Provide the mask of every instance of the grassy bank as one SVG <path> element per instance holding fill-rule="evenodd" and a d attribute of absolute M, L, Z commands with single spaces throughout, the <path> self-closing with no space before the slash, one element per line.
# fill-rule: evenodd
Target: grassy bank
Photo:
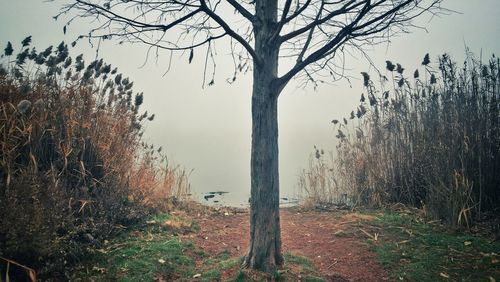
<path fill-rule="evenodd" d="M 239 269 L 243 258 L 232 254 L 228 251 L 212 254 L 198 246 L 193 239 L 204 236 L 196 216 L 174 214 L 160 214 L 146 218 L 135 226 L 123 230 L 119 235 L 90 251 L 91 255 L 74 272 L 73 281 L 104 281 L 108 280 L 119 281 L 329 281 L 339 271 L 334 269 L 326 273 L 321 272 L 309 257 L 304 257 L 293 252 L 294 246 L 289 246 L 285 258 L 285 266 L 272 275 Z M 435 222 L 427 222 L 412 211 L 377 211 L 356 212 L 358 220 L 348 220 L 342 227 L 342 235 L 335 235 L 336 230 L 330 230 L 334 237 L 346 236 L 366 243 L 372 251 L 376 253 L 378 262 L 388 271 L 390 281 L 500 281 L 500 243 L 478 234 L 459 234 Z M 212 238 L 209 244 L 222 244 Z M 339 219 L 347 216 L 344 212 L 338 214 Z M 345 272 L 342 277 L 349 279 Z M 340 263 L 349 263 L 344 259 Z M 361 269 L 352 269 L 354 273 Z M 332 253 L 333 258 L 339 254 Z M 325 241 L 325 246 L 331 242 Z M 335 219 L 336 212 L 332 212 Z"/>
<path fill-rule="evenodd" d="M 478 235 L 458 233 L 448 229 L 434 222 L 427 222 L 415 215 L 404 212 L 387 211 L 377 215 L 377 219 L 366 224 L 365 230 L 369 230 L 369 234 L 377 234 L 376 239 L 372 238 L 368 241 L 372 248 L 377 254 L 380 261 L 390 272 L 390 277 L 395 280 L 416 281 L 500 281 L 500 242 L 492 240 Z"/>
<path fill-rule="evenodd" d="M 188 219 L 173 216 L 169 214 L 159 214 L 145 219 L 140 223 L 130 228 L 124 230 L 115 238 L 106 242 L 102 248 L 94 249 L 93 254 L 79 269 L 75 276 L 75 280 L 84 281 L 91 279 L 96 280 L 143 281 L 160 281 L 187 280 L 193 277 L 203 277 L 204 282 L 220 278 L 220 271 L 237 263 L 236 261 L 230 261 L 222 254 L 217 259 L 209 259 L 205 253 L 194 246 L 192 242 L 180 238 L 180 234 L 196 233 L 197 225 Z M 217 267 L 217 271 L 209 270 Z"/>
<path fill-rule="evenodd" d="M 163 213 L 146 218 L 135 226 L 125 229 L 117 236 L 101 246 L 90 251 L 91 255 L 75 271 L 72 279 L 76 281 L 175 281 L 296 281 L 324 281 L 311 262 L 307 258 L 289 253 L 284 254 L 287 262 L 286 267 L 271 275 L 240 269 L 243 257 L 231 257 L 228 251 L 223 251 L 216 255 L 210 255 L 188 239 L 199 235 L 199 224 L 189 216 L 177 216 Z"/>

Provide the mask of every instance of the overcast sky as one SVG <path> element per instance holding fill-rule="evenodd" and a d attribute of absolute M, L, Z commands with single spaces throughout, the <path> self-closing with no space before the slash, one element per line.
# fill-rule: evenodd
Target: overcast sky
<path fill-rule="evenodd" d="M 119 44 L 113 41 L 102 45 L 99 55 L 134 81 L 134 91 L 146 93 L 143 109 L 156 114 L 155 120 L 147 126 L 146 138 L 153 143 L 166 149 L 171 161 L 193 170 L 191 177 L 192 189 L 198 193 L 216 190 L 231 191 L 233 204 L 247 202 L 250 186 L 251 100 L 251 75 L 242 76 L 233 84 L 228 84 L 224 81 L 232 75 L 232 61 L 228 58 L 219 60 L 215 85 L 202 90 L 203 65 L 201 56 L 196 56 L 192 64 L 187 64 L 187 57 L 174 56 L 172 70 L 165 75 L 169 54 L 160 54 L 157 61 L 151 60 L 142 68 L 146 55 L 146 47 L 141 45 Z M 329 151 L 334 149 L 336 133 L 330 121 L 348 115 L 358 104 L 360 95 L 363 91 L 361 80 L 352 79 L 351 86 L 344 80 L 331 85 L 321 85 L 315 92 L 312 88 L 298 89 L 294 83 L 289 84 L 280 97 L 279 107 L 280 179 L 282 195 L 292 196 L 301 169 L 306 167 L 314 145 Z M 440 54 L 447 52 L 458 61 L 463 61 L 465 45 L 478 55 L 482 52 L 483 59 L 489 59 L 493 53 L 500 55 L 500 0 L 446 0 L 443 5 L 460 13 L 431 19 L 427 15 L 421 21 L 429 31 L 419 30 L 391 39 L 391 43 L 379 45 L 367 51 L 377 66 L 384 69 L 386 59 L 400 63 L 409 70 L 418 68 L 424 55 L 429 52 L 434 60 Z M 46 2 L 39 0 L 0 0 L 0 46 L 2 51 L 8 40 L 17 44 L 28 35 L 33 35 L 33 43 L 39 50 L 62 41 L 71 42 L 80 34 L 88 32 L 88 23 L 82 20 L 71 24 L 66 35 L 63 34 L 64 19 L 54 20 L 62 1 Z M 348 58 L 346 62 L 347 72 L 357 78 L 360 72 L 370 70 L 369 64 L 363 58 Z M 93 60 L 96 51 L 88 44 L 80 41 L 72 55 L 84 53 L 87 61 Z M 224 50 L 218 50 L 222 54 L 229 53 Z"/>

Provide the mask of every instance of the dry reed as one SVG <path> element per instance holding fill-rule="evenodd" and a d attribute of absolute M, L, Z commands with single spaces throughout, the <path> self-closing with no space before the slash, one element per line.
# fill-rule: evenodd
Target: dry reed
<path fill-rule="evenodd" d="M 161 150 L 143 142 L 144 125 L 155 117 L 139 111 L 144 98 L 142 93 L 133 94 L 133 83 L 101 59 L 86 63 L 82 55 L 72 58 L 68 47 L 64 42 L 55 47 L 51 46 L 40 52 L 31 46 L 31 36 L 22 41 L 20 52 L 16 56 L 10 41 L 4 51 L 0 67 L 0 205 L 2 212 L 0 219 L 0 256 L 37 269 L 40 277 L 59 275 L 61 280 L 69 279 L 65 270 L 69 264 L 75 263 L 86 253 L 88 245 L 98 245 L 107 237 L 122 226 L 138 220 L 152 208 L 159 207 L 172 196 L 186 195 L 189 191 L 188 175 L 180 168 L 169 165 Z"/>
<path fill-rule="evenodd" d="M 329 166 L 331 172 L 317 171 L 321 166 L 313 167 L 303 175 L 317 180 L 328 176 L 331 187 L 310 189 L 317 186 L 312 180 L 306 183 L 301 179 L 298 185 L 311 196 L 321 200 L 328 195 L 315 196 L 316 192 L 346 190 L 353 203 L 374 206 L 378 206 L 388 203 L 401 203 L 425 209 L 430 215 L 456 226 L 468 226 L 485 215 L 499 216 L 500 180 L 496 175 L 500 169 L 500 114 L 499 110 L 500 82 L 500 60 L 494 56 L 486 64 L 467 52 L 467 58 L 461 68 L 446 55 L 439 56 L 437 67 L 433 67 L 427 54 L 422 63 L 423 70 L 415 70 L 409 78 L 401 65 L 387 61 L 386 74 L 381 76 L 381 84 L 377 88 L 367 73 L 362 73 L 366 92 L 362 95 L 359 107 L 351 113 L 350 120 L 333 121 L 338 130 L 339 143 L 334 161 Z"/>

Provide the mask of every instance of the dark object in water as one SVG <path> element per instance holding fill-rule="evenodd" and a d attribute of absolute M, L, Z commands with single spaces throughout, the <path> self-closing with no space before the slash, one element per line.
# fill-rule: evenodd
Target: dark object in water
<path fill-rule="evenodd" d="M 281 197 L 280 200 L 280 205 L 284 205 L 293 206 L 298 204 L 299 202 L 299 200 L 295 198 L 285 197 Z"/>
<path fill-rule="evenodd" d="M 221 195 L 226 194 L 230 192 L 222 191 L 215 191 L 213 192 L 209 192 L 206 194 L 212 195 L 216 195 L 214 194 Z"/>
<path fill-rule="evenodd" d="M 207 202 L 208 200 L 209 199 L 213 198 L 216 196 L 213 194 L 208 194 L 210 195 L 205 195 L 204 198 Z"/>

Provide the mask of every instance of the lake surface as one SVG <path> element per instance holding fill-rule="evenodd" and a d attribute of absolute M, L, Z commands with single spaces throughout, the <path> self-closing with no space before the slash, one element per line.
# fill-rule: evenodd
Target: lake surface
<path fill-rule="evenodd" d="M 239 207 L 244 208 L 249 207 L 249 195 L 243 199 L 240 193 L 234 193 L 226 191 L 208 191 L 210 192 L 197 193 L 193 193 L 192 198 L 203 205 L 214 206 L 224 206 Z M 284 207 L 287 206 L 293 206 L 298 204 L 300 200 L 296 197 L 292 197 L 284 196 L 280 198 L 280 206 Z"/>

